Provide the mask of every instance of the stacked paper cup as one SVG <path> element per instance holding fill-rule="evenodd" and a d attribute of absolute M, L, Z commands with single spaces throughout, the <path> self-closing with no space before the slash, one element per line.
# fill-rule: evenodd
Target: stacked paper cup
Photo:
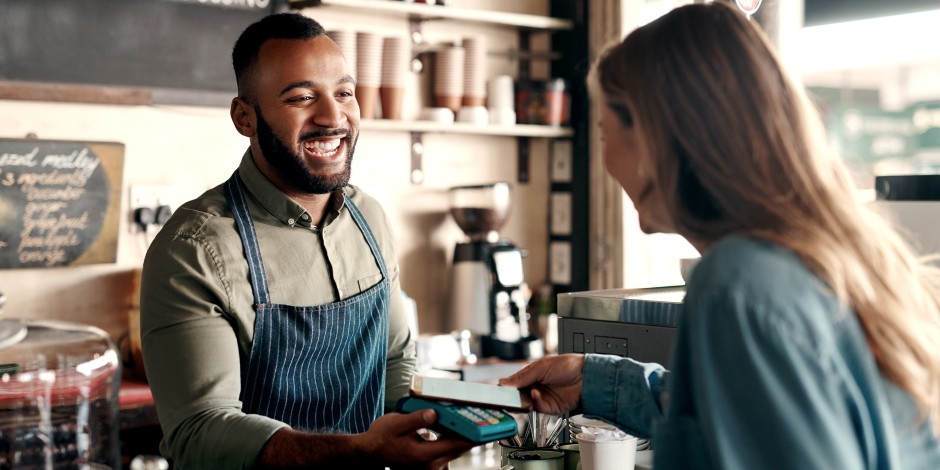
<path fill-rule="evenodd" d="M 355 79 L 356 75 L 357 55 L 357 49 L 356 32 L 348 30 L 338 30 L 334 31 L 330 31 L 328 34 L 338 46 L 343 54 L 351 74 Z"/>
<path fill-rule="evenodd" d="M 380 95 L 382 111 L 382 118 L 387 119 L 401 119 L 402 98 L 404 93 L 405 81 L 408 74 L 411 56 L 410 43 L 403 37 L 384 37 L 383 45 Z"/>
<path fill-rule="evenodd" d="M 464 74 L 462 104 L 465 106 L 484 106 L 486 93 L 486 38 L 482 36 L 464 37 L 462 44 L 465 52 L 464 57 Z"/>
<path fill-rule="evenodd" d="M 357 32 L 357 58 L 357 82 L 356 93 L 362 119 L 372 119 L 375 115 L 375 108 L 378 91 L 381 82 L 382 66 L 383 37 L 379 34 L 368 32 Z"/>
<path fill-rule="evenodd" d="M 435 59 L 433 91 L 435 106 L 449 109 L 455 113 L 460 109 L 464 87 L 464 64 L 465 52 L 463 48 L 458 46 L 449 46 L 437 51 Z"/>
<path fill-rule="evenodd" d="M 516 116 L 514 108 L 514 82 L 512 77 L 508 75 L 502 75 L 491 78 L 488 84 L 487 97 L 490 124 L 502 125 L 514 125 L 516 122 Z"/>

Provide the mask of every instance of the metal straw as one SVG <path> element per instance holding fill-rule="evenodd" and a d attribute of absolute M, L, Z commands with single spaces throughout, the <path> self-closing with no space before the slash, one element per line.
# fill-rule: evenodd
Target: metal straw
<path fill-rule="evenodd" d="M 561 431 L 564 427 L 563 425 L 567 419 L 560 417 L 556 422 L 549 434 L 546 442 L 546 446 L 554 446 L 557 442 L 557 438 Z"/>
<path fill-rule="evenodd" d="M 529 412 L 529 428 L 531 433 L 532 439 L 534 446 L 539 447 L 539 440 L 540 432 L 538 418 L 538 413 L 533 410 Z"/>
<path fill-rule="evenodd" d="M 522 445 L 519 447 L 523 447 L 527 446 L 525 445 L 529 438 L 531 433 L 531 424 L 530 424 L 527 419 L 526 421 L 522 435 L 521 439 Z"/>

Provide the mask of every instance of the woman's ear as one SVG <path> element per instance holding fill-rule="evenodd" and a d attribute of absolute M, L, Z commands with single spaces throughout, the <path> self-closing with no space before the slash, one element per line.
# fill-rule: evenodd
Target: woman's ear
<path fill-rule="evenodd" d="M 253 137 L 256 132 L 256 118 L 253 106 L 239 96 L 232 99 L 230 110 L 230 115 L 233 123 L 239 133 L 246 137 Z"/>

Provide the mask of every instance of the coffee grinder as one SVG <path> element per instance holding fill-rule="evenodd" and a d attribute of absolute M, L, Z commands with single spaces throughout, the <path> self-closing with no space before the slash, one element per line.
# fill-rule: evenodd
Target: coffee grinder
<path fill-rule="evenodd" d="M 524 281 L 521 250 L 509 241 L 501 238 L 498 232 L 508 217 L 511 205 L 511 185 L 505 181 L 491 184 L 449 188 L 450 214 L 470 240 L 456 244 L 454 253 L 451 277 L 451 311 L 452 325 L 458 330 L 469 330 L 475 338 L 472 342 L 480 357 L 494 357 L 507 360 L 538 358 L 544 353 L 541 340 L 529 332 L 526 308 L 528 289 Z"/>

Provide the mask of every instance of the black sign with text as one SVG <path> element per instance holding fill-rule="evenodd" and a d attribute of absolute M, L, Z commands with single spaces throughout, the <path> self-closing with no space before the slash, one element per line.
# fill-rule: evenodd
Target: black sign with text
<path fill-rule="evenodd" d="M 271 12 L 277 2 L 273 0 L 0 0 L 0 80 L 138 87 L 155 89 L 212 91 L 235 94 L 235 81 L 231 63 L 231 51 L 237 36 L 250 24 Z"/>
<path fill-rule="evenodd" d="M 104 263 L 116 261 L 124 146 L 116 143 L 94 143 L 28 140 L 0 140 L 0 268 L 26 268 L 66 266 L 76 264 Z"/>

